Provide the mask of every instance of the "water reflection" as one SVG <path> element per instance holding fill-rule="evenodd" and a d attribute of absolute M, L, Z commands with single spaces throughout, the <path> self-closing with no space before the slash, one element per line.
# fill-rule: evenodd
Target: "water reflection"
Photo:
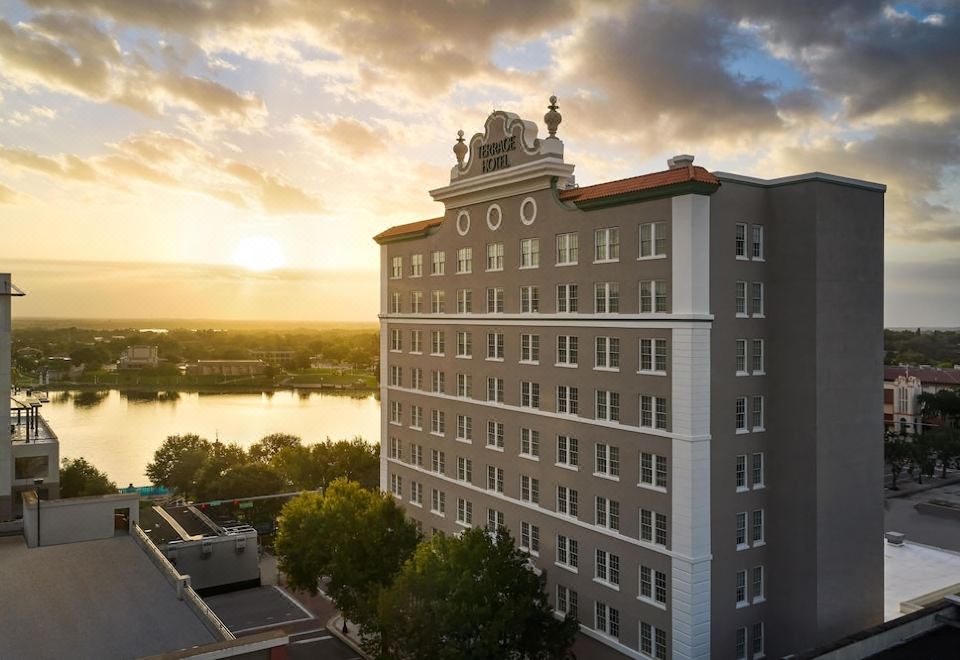
<path fill-rule="evenodd" d="M 80 391 L 73 393 L 72 399 L 74 407 L 79 408 L 93 408 L 98 406 L 106 399 L 109 394 L 109 390 L 103 391 Z"/>
<path fill-rule="evenodd" d="M 180 397 L 180 393 L 163 391 L 158 392 L 144 391 L 122 391 L 119 396 L 131 403 L 153 403 L 155 402 L 176 404 Z"/>

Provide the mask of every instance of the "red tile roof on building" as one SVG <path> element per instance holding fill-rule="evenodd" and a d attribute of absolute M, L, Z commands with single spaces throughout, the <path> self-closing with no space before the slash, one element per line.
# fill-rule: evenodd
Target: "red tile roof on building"
<path fill-rule="evenodd" d="M 719 180 L 702 167 L 690 165 L 682 167 L 583 187 L 560 191 L 559 196 L 562 201 L 581 202 L 648 190 L 682 183 L 695 182 L 719 185 Z"/>
<path fill-rule="evenodd" d="M 408 237 L 424 234 L 432 228 L 440 225 L 444 219 L 443 217 L 438 217 L 395 226 L 391 227 L 384 231 L 374 236 L 374 240 L 380 243 L 398 239 Z"/>
<path fill-rule="evenodd" d="M 938 384 L 953 387 L 960 387 L 960 368 L 946 369 L 931 367 L 897 366 L 884 366 L 884 382 L 891 382 L 900 376 L 908 377 L 912 376 L 918 378 L 922 384 Z"/>

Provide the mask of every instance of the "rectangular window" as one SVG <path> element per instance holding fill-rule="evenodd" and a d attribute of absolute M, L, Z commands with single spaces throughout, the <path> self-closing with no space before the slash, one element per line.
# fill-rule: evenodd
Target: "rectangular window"
<path fill-rule="evenodd" d="M 520 484 L 520 500 L 536 504 L 539 504 L 539 480 L 525 475 L 521 475 Z"/>
<path fill-rule="evenodd" d="M 614 228 L 595 229 L 595 251 L 594 262 L 611 262 L 619 260 L 620 252 L 619 228 Z"/>
<path fill-rule="evenodd" d="M 557 486 L 557 512 L 566 515 L 573 517 L 578 517 L 578 491 L 564 486 Z"/>
<path fill-rule="evenodd" d="M 752 404 L 751 410 L 752 426 L 753 431 L 764 431 L 764 397 L 761 395 L 754 395 L 751 402 Z"/>
<path fill-rule="evenodd" d="M 401 294 L 398 292 L 391 293 L 391 297 L 390 312 L 395 314 L 401 312 Z"/>
<path fill-rule="evenodd" d="M 402 368 L 395 365 L 391 365 L 390 370 L 390 386 L 402 387 Z"/>
<path fill-rule="evenodd" d="M 735 482 L 736 490 L 739 491 L 747 490 L 746 463 L 746 455 L 737 455 L 735 459 Z"/>
<path fill-rule="evenodd" d="M 645 373 L 666 374 L 666 347 L 667 343 L 666 339 L 640 339 L 640 366 L 639 371 Z"/>
<path fill-rule="evenodd" d="M 737 223 L 735 226 L 735 257 L 743 259 L 747 258 L 747 250 L 746 246 L 747 234 L 747 225 L 742 223 Z"/>
<path fill-rule="evenodd" d="M 504 477 L 504 469 L 494 466 L 487 466 L 487 489 L 493 491 L 503 493 Z"/>
<path fill-rule="evenodd" d="M 402 445 L 400 439 L 395 437 L 390 437 L 390 458 L 403 461 L 402 450 Z"/>
<path fill-rule="evenodd" d="M 597 337 L 595 343 L 596 348 L 595 353 L 595 367 L 599 369 L 619 370 L 620 342 L 619 338 L 615 337 Z"/>
<path fill-rule="evenodd" d="M 502 378 L 487 377 L 487 400 L 500 403 L 504 403 L 504 382 Z"/>
<path fill-rule="evenodd" d="M 431 371 L 432 379 L 432 387 L 431 391 L 437 393 L 443 393 L 445 390 L 445 373 L 441 371 Z"/>
<path fill-rule="evenodd" d="M 620 473 L 619 468 L 619 447 L 602 443 L 597 443 L 595 447 L 595 453 L 596 465 L 595 474 L 618 478 Z"/>
<path fill-rule="evenodd" d="M 753 453 L 751 460 L 751 478 L 753 488 L 760 488 L 764 486 L 764 455 L 761 451 L 760 453 Z"/>
<path fill-rule="evenodd" d="M 753 317 L 764 317 L 764 284 L 761 282 L 753 282 L 751 288 L 751 312 Z"/>
<path fill-rule="evenodd" d="M 390 279 L 398 279 L 402 278 L 403 265 L 401 256 L 396 256 L 392 258 L 391 262 Z"/>
<path fill-rule="evenodd" d="M 754 658 L 759 658 L 765 654 L 765 648 L 764 639 L 765 635 L 764 624 L 763 622 L 753 623 L 751 628 L 752 650 Z"/>
<path fill-rule="evenodd" d="M 557 535 L 557 563 L 564 565 L 571 568 L 577 568 L 578 564 L 578 542 L 563 535 Z"/>
<path fill-rule="evenodd" d="M 539 312 L 539 287 L 535 286 L 522 286 L 520 289 L 520 293 L 521 313 L 535 313 Z"/>
<path fill-rule="evenodd" d="M 639 255 L 641 259 L 660 257 L 666 256 L 666 222 L 657 222 L 655 223 L 646 223 L 640 225 L 640 250 Z"/>
<path fill-rule="evenodd" d="M 411 387 L 414 389 L 423 389 L 423 369 L 415 367 L 411 369 Z"/>
<path fill-rule="evenodd" d="M 640 650 L 647 655 L 658 660 L 666 660 L 667 656 L 667 643 L 666 632 L 642 621 L 640 623 Z"/>
<path fill-rule="evenodd" d="M 753 567 L 752 572 L 752 602 L 755 603 L 761 602 L 765 599 L 764 586 L 764 568 L 762 565 Z"/>
<path fill-rule="evenodd" d="M 600 390 L 596 390 L 596 397 L 595 418 L 599 420 L 610 421 L 614 422 L 619 420 L 619 414 L 620 410 L 619 403 L 619 393 L 615 392 Z"/>
<path fill-rule="evenodd" d="M 615 282 L 599 282 L 595 284 L 595 313 L 619 313 L 619 283 Z"/>
<path fill-rule="evenodd" d="M 640 482 L 642 485 L 653 486 L 660 488 L 666 488 L 667 482 L 667 469 L 666 465 L 667 461 L 666 457 L 660 456 L 645 452 L 641 452 L 640 469 Z"/>
<path fill-rule="evenodd" d="M 423 272 L 423 254 L 415 254 L 411 256 L 411 277 L 421 277 Z"/>
<path fill-rule="evenodd" d="M 431 255 L 431 275 L 441 275 L 445 274 L 445 252 L 441 251 L 434 251 Z"/>
<path fill-rule="evenodd" d="M 431 433 L 438 435 L 444 435 L 445 431 L 445 412 L 437 410 L 432 410 L 431 423 Z"/>
<path fill-rule="evenodd" d="M 735 636 L 735 660 L 746 660 L 747 656 L 746 643 L 747 630 L 746 627 L 741 627 L 736 629 Z"/>
<path fill-rule="evenodd" d="M 504 425 L 502 422 L 488 421 L 487 426 L 487 446 L 502 449 L 504 448 Z"/>
<path fill-rule="evenodd" d="M 463 415 L 457 415 L 457 439 L 468 442 L 472 440 L 472 417 Z"/>
<path fill-rule="evenodd" d="M 466 500 L 462 498 L 458 498 L 457 515 L 457 522 L 466 525 L 472 525 L 472 502 Z"/>
<path fill-rule="evenodd" d="M 742 317 L 747 316 L 747 308 L 746 293 L 747 283 L 743 281 L 737 281 L 735 284 L 735 311 L 737 316 Z"/>
<path fill-rule="evenodd" d="M 520 447 L 520 454 L 529 457 L 539 457 L 539 451 L 540 447 L 539 438 L 539 431 L 527 428 L 521 428 Z"/>
<path fill-rule="evenodd" d="M 422 429 L 423 410 L 421 406 L 415 405 L 411 405 L 411 428 L 418 429 Z"/>
<path fill-rule="evenodd" d="M 640 282 L 640 313 L 667 313 L 667 284 L 665 280 L 645 280 Z"/>
<path fill-rule="evenodd" d="M 441 330 L 435 330 L 431 332 L 431 354 L 433 355 L 442 356 L 445 352 L 445 333 Z"/>
<path fill-rule="evenodd" d="M 746 512 L 736 512 L 736 543 L 737 549 L 741 549 L 747 547 L 747 535 L 746 522 L 747 516 Z"/>
<path fill-rule="evenodd" d="M 467 398 L 472 397 L 472 375 L 459 373 L 457 375 L 457 396 Z"/>
<path fill-rule="evenodd" d="M 751 258 L 755 260 L 764 260 L 763 230 L 763 226 L 754 224 L 751 228 Z"/>
<path fill-rule="evenodd" d="M 561 284 L 557 286 L 557 313 L 576 313 L 578 310 L 578 285 L 574 284 Z"/>
<path fill-rule="evenodd" d="M 401 403 L 397 401 L 391 401 L 391 415 L 390 419 L 391 423 L 398 424 L 402 423 L 401 419 L 402 407 Z"/>
<path fill-rule="evenodd" d="M 764 543 L 764 510 L 761 509 L 752 511 L 751 538 L 751 544 Z"/>
<path fill-rule="evenodd" d="M 486 288 L 487 306 L 487 313 L 503 313 L 504 309 L 504 291 L 502 287 Z"/>
<path fill-rule="evenodd" d="M 431 511 L 440 515 L 445 515 L 445 493 L 436 489 L 432 489 L 431 502 Z"/>
<path fill-rule="evenodd" d="M 423 447 L 420 445 L 411 442 L 410 449 L 411 449 L 410 456 L 410 464 L 413 465 L 422 467 L 423 463 Z"/>
<path fill-rule="evenodd" d="M 665 573 L 640 565 L 640 597 L 658 603 L 665 604 L 667 596 L 667 582 Z"/>
<path fill-rule="evenodd" d="M 743 607 L 749 605 L 747 594 L 747 571 L 741 570 L 736 573 L 735 603 L 737 607 Z"/>
<path fill-rule="evenodd" d="M 655 530 L 654 543 L 658 545 L 665 546 L 667 545 L 667 518 L 666 514 L 656 513 L 655 516 Z"/>
<path fill-rule="evenodd" d="M 752 339 L 751 362 L 751 368 L 754 375 L 760 375 L 765 373 L 764 358 L 764 339 Z"/>
<path fill-rule="evenodd" d="M 503 271 L 504 245 L 501 241 L 496 243 L 490 243 L 486 245 L 487 259 L 487 271 Z"/>
<path fill-rule="evenodd" d="M 459 289 L 457 292 L 457 313 L 462 314 L 468 314 L 472 313 L 472 289 Z"/>
<path fill-rule="evenodd" d="M 413 354 L 419 354 L 422 352 L 423 336 L 421 330 L 411 330 L 411 345 L 410 352 Z"/>
<path fill-rule="evenodd" d="M 578 468 L 578 439 L 573 437 L 560 435 L 557 438 L 557 463 L 561 465 L 574 468 Z"/>
<path fill-rule="evenodd" d="M 423 484 L 419 482 L 415 481 L 411 481 L 411 494 L 410 501 L 417 505 L 422 505 L 423 493 Z"/>
<path fill-rule="evenodd" d="M 560 335 L 557 338 L 557 364 L 572 366 L 578 365 L 578 336 Z"/>
<path fill-rule="evenodd" d="M 540 399 L 539 401 L 540 392 L 539 384 L 534 382 L 522 381 L 521 384 L 521 388 L 520 407 L 539 408 Z"/>
<path fill-rule="evenodd" d="M 521 350 L 520 358 L 522 362 L 526 362 L 539 363 L 540 338 L 539 335 L 527 334 L 521 334 L 520 338 Z"/>
<path fill-rule="evenodd" d="M 557 613 L 566 615 L 573 619 L 577 618 L 578 595 L 577 592 L 562 585 L 557 584 L 557 592 L 556 605 L 555 609 Z"/>
<path fill-rule="evenodd" d="M 619 585 L 619 556 L 600 549 L 596 549 L 595 576 L 596 578 L 612 585 Z"/>
<path fill-rule="evenodd" d="M 503 512 L 490 508 L 487 511 L 487 531 L 495 531 L 505 527 L 505 516 Z"/>
<path fill-rule="evenodd" d="M 520 241 L 520 268 L 537 268 L 540 264 L 539 238 L 527 238 Z"/>
<path fill-rule="evenodd" d="M 604 603 L 597 601 L 595 609 L 595 626 L 596 630 L 614 638 L 619 639 L 619 627 L 620 623 L 619 610 Z"/>
<path fill-rule="evenodd" d="M 423 313 L 423 291 L 411 291 L 411 312 L 415 314 L 419 314 Z"/>
<path fill-rule="evenodd" d="M 578 415 L 578 388 L 574 387 L 561 385 L 557 387 L 557 413 L 574 415 Z"/>
<path fill-rule="evenodd" d="M 487 333 L 487 359 L 502 360 L 504 359 L 504 333 Z"/>
<path fill-rule="evenodd" d="M 403 494 L 402 489 L 402 476 L 395 474 L 390 474 L 390 492 L 399 497 L 402 497 Z"/>
<path fill-rule="evenodd" d="M 464 331 L 457 331 L 457 357 L 461 357 L 468 358 L 472 357 L 472 333 Z"/>
<path fill-rule="evenodd" d="M 578 263 L 578 235 L 575 233 L 558 234 L 556 238 L 557 252 L 556 265 L 569 265 Z"/>
<path fill-rule="evenodd" d="M 401 330 L 397 329 L 391 329 L 390 351 L 398 352 L 402 350 Z"/>
<path fill-rule="evenodd" d="M 648 395 L 640 395 L 640 426 L 644 428 L 652 428 L 666 431 L 667 425 L 666 399 L 663 397 L 656 397 Z"/>
<path fill-rule="evenodd" d="M 456 272 L 459 274 L 467 274 L 472 272 L 472 247 L 464 247 L 458 249 L 457 254 Z"/>
<path fill-rule="evenodd" d="M 445 313 L 445 291 L 441 290 L 433 290 L 431 293 L 431 311 L 435 314 L 440 314 Z"/>
<path fill-rule="evenodd" d="M 539 530 L 538 526 L 522 521 L 521 524 L 521 532 L 520 545 L 522 549 L 527 550 L 532 556 L 538 556 L 540 547 Z"/>
<path fill-rule="evenodd" d="M 737 397 L 735 405 L 735 428 L 737 432 L 747 432 L 746 411 L 746 397 Z"/>
<path fill-rule="evenodd" d="M 735 369 L 737 375 L 747 375 L 746 364 L 746 360 L 747 340 L 743 339 L 735 339 Z"/>
<path fill-rule="evenodd" d="M 605 497 L 599 496 L 596 497 L 595 522 L 596 525 L 607 528 L 613 531 L 620 531 L 620 505 L 619 501 L 609 499 Z"/>

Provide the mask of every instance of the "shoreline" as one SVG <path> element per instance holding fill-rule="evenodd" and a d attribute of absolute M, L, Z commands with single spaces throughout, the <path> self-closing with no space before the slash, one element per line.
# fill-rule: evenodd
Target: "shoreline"
<path fill-rule="evenodd" d="M 281 391 L 295 391 L 299 390 L 335 394 L 376 394 L 380 388 L 338 386 L 315 384 L 285 385 L 264 385 L 260 386 L 244 385 L 173 385 L 169 386 L 142 384 L 133 385 L 127 384 L 58 383 L 37 387 L 21 386 L 20 391 L 31 389 L 33 393 L 40 392 L 52 393 L 69 391 L 92 392 L 116 390 L 122 392 L 158 393 L 248 393 L 271 393 Z"/>

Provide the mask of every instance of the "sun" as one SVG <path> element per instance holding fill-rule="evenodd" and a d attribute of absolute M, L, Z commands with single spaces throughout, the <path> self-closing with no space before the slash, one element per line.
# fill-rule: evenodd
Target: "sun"
<path fill-rule="evenodd" d="M 251 236 L 240 240 L 233 254 L 233 261 L 236 265 L 252 271 L 262 272 L 282 267 L 285 263 L 285 258 L 282 249 L 276 240 L 265 236 Z"/>

